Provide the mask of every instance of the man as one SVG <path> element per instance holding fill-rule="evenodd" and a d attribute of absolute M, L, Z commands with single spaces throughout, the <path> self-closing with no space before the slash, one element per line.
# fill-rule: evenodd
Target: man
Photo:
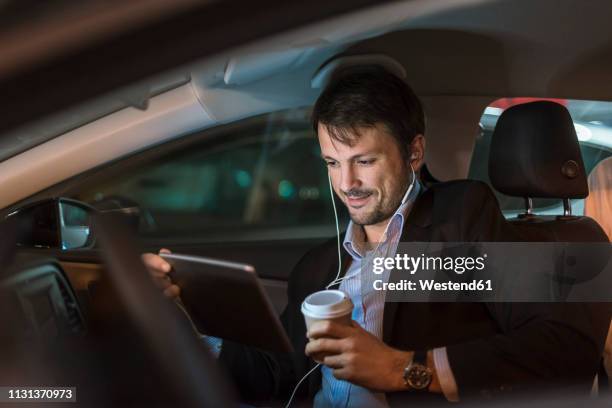
<path fill-rule="evenodd" d="M 342 273 L 347 277 L 338 287 L 349 295 L 355 305 L 352 325 L 348 327 L 328 322 L 313 324 L 307 333 L 299 306 L 307 295 L 324 288 L 336 278 L 338 257 L 335 239 L 311 250 L 298 263 L 291 275 L 288 287 L 288 304 L 281 318 L 296 350 L 294 355 L 275 355 L 251 349 L 233 342 L 207 339 L 220 349 L 219 358 L 228 368 L 244 397 L 251 400 L 263 400 L 273 397 L 286 398 L 300 379 L 320 362 L 322 367 L 313 371 L 297 391 L 299 398 L 314 401 L 315 406 L 389 406 L 404 400 L 433 402 L 467 400 L 509 392 L 523 387 L 536 388 L 552 383 L 567 382 L 580 385 L 587 391 L 596 371 L 602 348 L 603 328 L 599 314 L 585 306 L 464 303 L 385 303 L 384 292 L 362 291 L 360 267 L 367 264 L 366 247 L 371 246 L 393 258 L 400 241 L 439 242 L 513 241 L 513 235 L 488 187 L 480 182 L 460 181 L 436 184 L 425 190 L 414 176 L 423 167 L 425 150 L 425 119 L 420 101 L 404 81 L 380 68 L 347 71 L 331 83 L 320 96 L 313 110 L 313 126 L 318 138 L 334 191 L 348 209 L 351 221 L 343 238 Z M 179 289 L 163 278 L 170 268 L 160 257 L 147 253 L 145 262 L 168 297 L 179 296 Z M 424 386 L 422 390 L 407 375 L 415 366 Z"/>

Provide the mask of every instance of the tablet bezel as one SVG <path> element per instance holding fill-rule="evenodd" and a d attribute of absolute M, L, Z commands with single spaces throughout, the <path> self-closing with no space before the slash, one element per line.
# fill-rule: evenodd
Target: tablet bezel
<path fill-rule="evenodd" d="M 198 330 L 204 334 L 229 340 L 271 351 L 282 352 L 292 352 L 293 348 L 286 332 L 270 300 L 257 275 L 256 270 L 252 265 L 220 259 L 175 253 L 160 253 L 161 257 L 170 263 L 173 269 L 169 274 L 170 279 L 181 288 L 181 300 Z M 230 293 L 234 290 L 235 299 L 244 299 L 252 305 L 252 309 L 264 311 L 265 316 L 249 316 L 249 320 L 256 319 L 265 330 L 252 330 L 247 337 L 242 328 L 231 329 L 231 321 L 242 324 L 246 316 L 221 317 L 222 322 L 216 320 L 216 315 L 209 313 L 210 310 L 219 310 L 214 304 L 206 304 L 206 300 L 188 289 L 194 285 L 205 285 L 204 280 L 216 286 L 225 293 Z M 245 304 L 243 313 L 249 313 Z M 240 305 L 231 305 L 240 309 Z"/>

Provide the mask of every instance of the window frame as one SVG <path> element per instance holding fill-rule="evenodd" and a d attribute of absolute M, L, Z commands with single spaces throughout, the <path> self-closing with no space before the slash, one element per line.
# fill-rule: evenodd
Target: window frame
<path fill-rule="evenodd" d="M 74 197 L 84 184 L 94 184 L 108 181 L 161 159 L 185 151 L 194 146 L 198 146 L 198 149 L 214 149 L 226 144 L 238 143 L 248 137 L 258 137 L 270 127 L 281 126 L 303 132 L 310 124 L 309 119 L 310 105 L 297 108 L 276 111 L 245 118 L 241 120 L 195 131 L 147 148 L 113 160 L 74 176 L 29 197 L 3 210 L 0 214 L 8 213 L 30 202 L 49 197 Z M 209 232 L 205 234 L 177 234 L 169 238 L 160 235 L 140 236 L 144 243 L 153 245 L 199 243 L 249 242 L 279 239 L 288 239 L 303 240 L 327 238 L 335 234 L 333 215 L 326 226 L 276 226 L 268 228 L 246 226 L 240 237 L 231 237 L 233 231 L 225 237 L 222 232 L 213 239 L 206 239 L 205 235 L 214 235 Z M 291 114 L 298 111 L 302 114 Z"/>

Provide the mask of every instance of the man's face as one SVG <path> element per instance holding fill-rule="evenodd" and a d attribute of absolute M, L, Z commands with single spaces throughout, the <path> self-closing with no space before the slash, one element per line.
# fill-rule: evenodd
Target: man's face
<path fill-rule="evenodd" d="M 322 156 L 327 164 L 334 191 L 341 199 L 348 209 L 350 216 L 354 223 L 361 225 L 373 225 L 385 222 L 396 211 L 405 193 L 411 178 L 409 166 L 402 156 L 399 148 L 394 138 L 386 132 L 385 127 L 380 125 L 370 128 L 359 128 L 359 135 L 355 136 L 353 146 L 349 146 L 331 138 L 324 126 L 319 123 L 318 130 L 318 135 Z"/>

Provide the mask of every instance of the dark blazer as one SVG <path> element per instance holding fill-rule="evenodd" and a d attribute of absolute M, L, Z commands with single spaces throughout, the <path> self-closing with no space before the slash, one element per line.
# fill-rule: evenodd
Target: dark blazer
<path fill-rule="evenodd" d="M 430 349 L 446 345 L 449 360 L 458 388 L 461 402 L 530 389 L 541 391 L 543 387 L 573 385 L 588 394 L 601 356 L 609 322 L 608 310 L 592 304 L 472 303 L 387 303 L 384 308 L 383 339 L 386 344 L 402 350 Z M 322 289 L 334 279 L 337 269 L 337 244 L 335 238 L 308 252 L 298 263 L 291 274 L 288 286 L 288 304 L 281 318 L 296 351 L 291 355 L 271 354 L 226 341 L 219 359 L 227 366 L 243 397 L 248 401 L 266 400 L 273 397 L 285 402 L 296 383 L 315 363 L 303 354 L 307 342 L 304 320 L 300 310 L 301 303 L 307 295 Z M 510 242 L 519 240 L 501 213 L 496 199 L 486 184 L 474 181 L 454 181 L 433 185 L 418 197 L 404 225 L 401 241 L 436 242 Z M 402 400 L 444 402 L 443 395 L 407 391 L 386 394 L 389 405 L 398 405 Z M 320 370 L 316 370 L 300 387 L 297 396 L 304 400 L 311 400 L 322 385 Z M 345 251 L 343 265 L 347 266 L 351 258 Z"/>

